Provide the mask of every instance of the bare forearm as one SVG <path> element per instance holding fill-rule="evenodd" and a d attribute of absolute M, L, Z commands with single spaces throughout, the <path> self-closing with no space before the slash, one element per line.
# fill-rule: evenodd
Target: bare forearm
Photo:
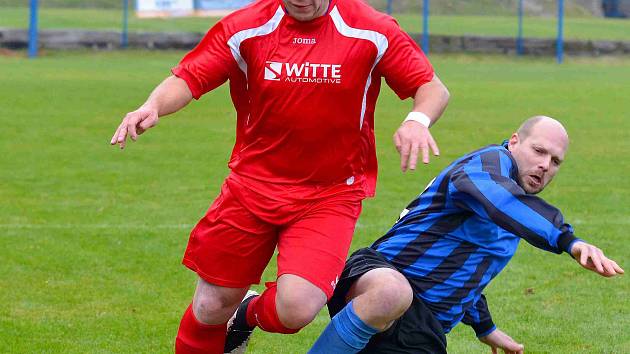
<path fill-rule="evenodd" d="M 431 120 L 431 124 L 434 124 L 440 117 L 446 108 L 449 100 L 450 94 L 448 90 L 438 77 L 435 75 L 433 80 L 421 86 L 417 91 L 414 98 L 414 104 L 413 111 L 417 112 L 421 112 L 427 115 Z"/>
<path fill-rule="evenodd" d="M 192 99 L 192 94 L 185 81 L 175 76 L 169 76 L 153 90 L 146 102 L 140 107 L 134 111 L 127 113 L 118 127 L 110 142 L 111 145 L 119 145 L 121 149 L 125 148 L 127 137 L 129 137 L 134 141 L 147 130 L 153 127 L 158 123 L 159 117 L 164 116 L 177 111 L 186 106 Z"/>
<path fill-rule="evenodd" d="M 175 76 L 169 76 L 155 88 L 141 108 L 156 109 L 159 117 L 161 117 L 176 112 L 186 106 L 192 99 L 192 94 L 185 81 Z"/>
<path fill-rule="evenodd" d="M 437 121 L 444 111 L 448 103 L 450 94 L 444 85 L 436 75 L 431 81 L 421 86 L 416 92 L 414 99 L 414 105 L 412 111 L 403 122 L 394 135 L 393 139 L 396 147 L 401 157 L 401 169 L 404 173 L 407 169 L 415 170 L 419 152 L 422 152 L 422 162 L 426 164 L 429 163 L 429 150 L 432 150 L 435 156 L 439 156 L 439 149 L 429 130 L 429 126 L 433 125 Z"/>

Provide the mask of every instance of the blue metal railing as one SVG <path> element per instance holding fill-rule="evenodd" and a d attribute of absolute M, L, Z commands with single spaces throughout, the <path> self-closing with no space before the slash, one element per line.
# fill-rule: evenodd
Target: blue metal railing
<path fill-rule="evenodd" d="M 29 58 L 33 58 L 37 57 L 38 47 L 38 0 L 30 0 L 30 11 L 29 32 L 28 55 Z"/>

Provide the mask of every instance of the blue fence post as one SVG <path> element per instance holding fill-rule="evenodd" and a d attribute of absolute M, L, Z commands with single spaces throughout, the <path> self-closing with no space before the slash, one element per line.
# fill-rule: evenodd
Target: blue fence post
<path fill-rule="evenodd" d="M 128 10 L 129 5 L 128 0 L 123 0 L 123 26 L 121 36 L 121 48 L 124 48 L 123 49 L 128 47 L 128 16 L 129 8 Z"/>
<path fill-rule="evenodd" d="M 619 6 L 619 1 L 617 0 L 612 0 L 610 1 L 611 17 L 622 17 Z"/>
<path fill-rule="evenodd" d="M 563 63 L 563 36 L 564 4 L 564 0 L 558 0 L 558 29 L 556 47 L 556 51 L 557 63 Z"/>
<path fill-rule="evenodd" d="M 422 49 L 427 56 L 429 53 L 429 25 L 428 27 L 429 21 L 429 7 L 430 5 L 429 0 L 424 0 L 423 5 L 423 26 L 422 45 Z"/>
<path fill-rule="evenodd" d="M 523 0 L 519 0 L 518 5 L 518 29 L 516 47 L 517 55 L 523 55 Z"/>
<path fill-rule="evenodd" d="M 387 10 L 386 8 L 387 14 L 391 15 L 392 13 L 392 6 L 393 0 L 387 0 Z"/>
<path fill-rule="evenodd" d="M 33 58 L 37 57 L 38 47 L 38 0 L 30 0 L 30 11 L 29 32 L 28 55 L 29 58 Z"/>

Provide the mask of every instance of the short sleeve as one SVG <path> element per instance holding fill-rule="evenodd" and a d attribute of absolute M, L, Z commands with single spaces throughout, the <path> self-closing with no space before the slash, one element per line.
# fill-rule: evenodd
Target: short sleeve
<path fill-rule="evenodd" d="M 377 67 L 377 68 L 386 81 L 389 87 L 402 99 L 413 97 L 419 87 L 433 79 L 434 75 L 433 67 L 416 42 L 406 33 L 401 29 L 394 19 L 389 19 L 390 22 L 386 36 L 388 40 L 388 47 Z"/>
<path fill-rule="evenodd" d="M 199 44 L 182 59 L 178 65 L 171 70 L 174 75 L 184 80 L 187 84 L 195 99 L 199 99 L 202 95 L 224 83 L 229 77 L 230 71 L 237 68 L 237 64 L 232 54 L 228 45 L 229 34 L 226 32 L 225 25 L 220 21 L 208 31 Z"/>

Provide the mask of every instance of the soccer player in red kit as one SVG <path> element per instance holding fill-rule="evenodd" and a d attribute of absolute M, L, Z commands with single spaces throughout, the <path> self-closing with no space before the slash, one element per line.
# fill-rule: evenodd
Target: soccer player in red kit
<path fill-rule="evenodd" d="M 344 264 L 363 199 L 374 195 L 377 169 L 374 136 L 374 111 L 382 77 L 401 99 L 413 97 L 413 109 L 395 133 L 394 142 L 401 156 L 401 170 L 415 169 L 419 153 L 424 163 L 429 163 L 429 152 L 440 153 L 428 129 L 441 115 L 448 101 L 448 92 L 419 48 L 392 18 L 376 11 L 360 0 L 260 0 L 220 20 L 206 35 L 197 47 L 185 56 L 169 77 L 157 87 L 142 106 L 125 117 L 110 142 L 124 148 L 127 136 L 133 139 L 157 123 L 159 117 L 173 113 L 229 79 L 231 97 L 237 113 L 235 144 L 229 164 L 231 170 L 217 198 L 191 233 L 183 263 L 199 275 L 196 292 L 182 319 L 176 341 L 176 353 L 227 353 L 246 340 L 253 327 L 276 333 L 294 333 L 311 322 L 330 297 Z M 259 296 L 249 297 L 239 306 L 251 284 L 257 284 L 276 247 L 278 251 L 278 278 Z M 226 322 L 237 311 L 226 343 Z"/>

